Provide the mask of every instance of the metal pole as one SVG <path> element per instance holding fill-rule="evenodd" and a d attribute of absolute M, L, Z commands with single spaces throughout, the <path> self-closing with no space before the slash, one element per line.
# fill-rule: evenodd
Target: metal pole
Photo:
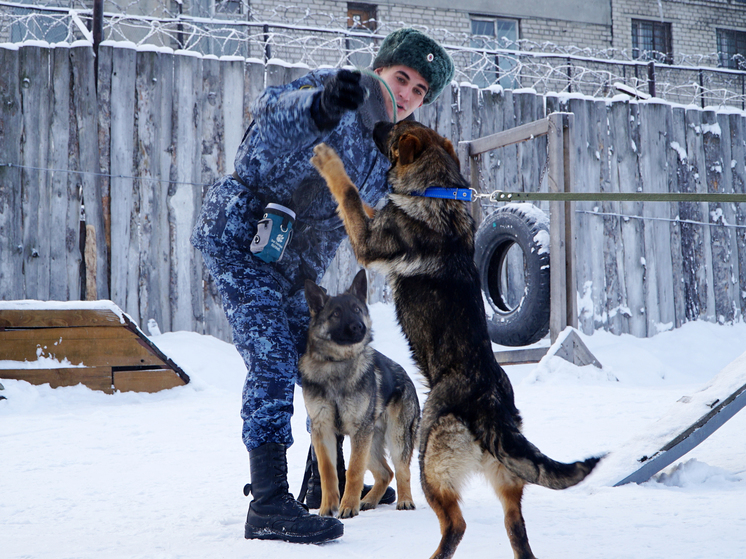
<path fill-rule="evenodd" d="M 93 7 L 93 16 L 92 27 L 93 45 L 94 53 L 98 54 L 98 48 L 103 39 L 103 0 L 94 0 Z"/>
<path fill-rule="evenodd" d="M 654 61 L 651 60 L 648 64 L 647 68 L 648 72 L 648 92 L 651 97 L 656 97 L 655 78 L 655 66 Z"/>

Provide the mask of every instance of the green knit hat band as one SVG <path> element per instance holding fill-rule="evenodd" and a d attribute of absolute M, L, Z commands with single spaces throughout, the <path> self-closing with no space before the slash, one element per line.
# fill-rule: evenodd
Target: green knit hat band
<path fill-rule="evenodd" d="M 373 63 L 373 69 L 397 65 L 407 66 L 417 71 L 428 83 L 429 88 L 424 100 L 424 104 L 428 104 L 435 100 L 454 76 L 454 64 L 450 56 L 441 46 L 428 36 L 417 30 L 409 28 L 404 28 L 393 32 L 385 38 Z"/>

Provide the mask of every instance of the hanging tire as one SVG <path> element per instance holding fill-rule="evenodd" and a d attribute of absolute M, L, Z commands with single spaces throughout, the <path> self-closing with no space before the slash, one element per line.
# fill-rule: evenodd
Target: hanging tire
<path fill-rule="evenodd" d="M 477 230 L 475 240 L 475 259 L 479 272 L 487 317 L 489 334 L 492 341 L 504 346 L 520 346 L 529 345 L 543 338 L 549 330 L 550 309 L 549 226 L 548 218 L 541 210 L 529 203 L 513 203 L 500 208 L 485 218 Z"/>

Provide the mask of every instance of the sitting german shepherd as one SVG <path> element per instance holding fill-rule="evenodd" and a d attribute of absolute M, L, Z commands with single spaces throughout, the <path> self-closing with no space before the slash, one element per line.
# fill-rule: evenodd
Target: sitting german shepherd
<path fill-rule="evenodd" d="M 414 384 L 402 367 L 369 346 L 371 339 L 371 323 L 366 304 L 367 284 L 365 270 L 359 270 L 348 292 L 332 297 L 310 280 L 306 280 L 305 293 L 311 315 L 306 352 L 300 360 L 303 396 L 311 424 L 312 445 L 317 456 L 322 492 L 319 514 L 329 516 L 339 511 L 339 518 L 350 518 L 365 510 L 376 507 L 392 479 L 393 474 L 385 458 L 385 446 L 387 446 L 395 466 L 398 496 L 397 510 L 414 510 L 410 481 L 410 464 L 416 441 L 420 417 L 420 408 Z M 351 440 L 351 453 L 341 505 L 337 469 L 337 435 L 349 435 Z M 365 469 L 372 471 L 376 483 L 361 501 Z"/>
<path fill-rule="evenodd" d="M 471 471 L 483 471 L 503 505 L 506 529 L 516 558 L 533 558 L 520 508 L 524 485 L 531 483 L 555 489 L 567 488 L 583 480 L 600 460 L 596 457 L 566 465 L 548 458 L 521 434 L 521 418 L 515 404 L 511 383 L 492 353 L 474 255 L 474 224 L 467 205 L 461 201 L 417 196 L 430 187 L 469 188 L 459 171 L 459 163 L 451 142 L 414 121 L 403 121 L 397 124 L 379 123 L 373 131 L 377 146 L 392 162 L 388 177 L 393 190 L 386 205 L 371 218 L 367 217 L 356 187 L 349 179 L 337 154 L 323 143 L 317 146 L 312 160 L 333 194 L 358 261 L 366 266 L 376 266 L 386 271 L 393 293 L 397 317 L 417 363 L 431 390 L 423 408 L 419 456 L 422 487 L 429 503 L 439 518 L 442 538 L 433 558 L 451 558 L 466 529 L 459 505 L 461 487 Z"/>

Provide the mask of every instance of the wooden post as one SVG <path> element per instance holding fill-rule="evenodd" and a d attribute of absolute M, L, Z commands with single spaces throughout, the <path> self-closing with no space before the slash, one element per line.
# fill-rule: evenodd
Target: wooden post
<path fill-rule="evenodd" d="M 564 202 L 552 201 L 550 205 L 550 316 L 550 339 L 553 344 L 567 324 L 567 303 L 566 288 L 567 282 L 565 225 L 566 219 Z M 550 192 L 564 192 L 565 172 L 564 168 L 563 125 L 564 119 L 562 114 L 554 113 L 549 115 L 548 150 L 548 186 Z"/>
<path fill-rule="evenodd" d="M 575 201 L 564 202 L 565 208 L 565 266 L 566 288 L 566 309 L 565 313 L 566 319 L 565 325 L 578 329 L 577 277 L 576 272 L 576 222 Z M 570 113 L 563 116 L 563 155 L 564 177 L 564 192 L 572 192 L 574 188 L 572 151 L 571 147 L 572 129 L 574 125 L 574 114 Z"/>

